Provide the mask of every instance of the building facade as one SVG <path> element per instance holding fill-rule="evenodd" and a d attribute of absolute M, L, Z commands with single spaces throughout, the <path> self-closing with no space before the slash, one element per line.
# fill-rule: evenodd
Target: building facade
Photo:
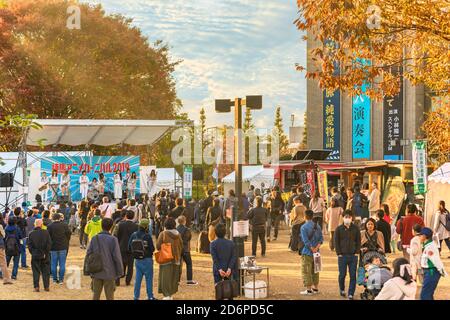
<path fill-rule="evenodd" d="M 308 149 L 328 149 L 333 150 L 329 160 L 343 161 L 382 160 L 411 160 L 412 154 L 411 140 L 423 138 L 421 127 L 424 120 L 424 114 L 432 109 L 434 100 L 431 95 L 423 85 L 413 86 L 408 80 L 404 79 L 400 94 L 393 98 L 382 101 L 372 101 L 366 96 L 352 97 L 341 91 L 335 92 L 330 98 L 320 89 L 317 80 L 307 79 L 307 117 L 308 121 L 307 136 Z M 319 41 L 315 40 L 308 33 L 307 48 L 307 71 L 317 71 L 309 51 L 323 44 Z"/>

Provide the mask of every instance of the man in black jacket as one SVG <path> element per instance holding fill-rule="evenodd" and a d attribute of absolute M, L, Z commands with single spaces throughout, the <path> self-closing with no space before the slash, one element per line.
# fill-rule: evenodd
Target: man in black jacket
<path fill-rule="evenodd" d="M 183 242 L 182 259 L 186 264 L 187 272 L 187 285 L 197 285 L 198 283 L 193 280 L 193 273 L 192 260 L 190 250 L 191 248 L 190 243 L 192 236 L 190 228 L 186 227 L 186 217 L 181 215 L 178 219 L 179 226 L 178 224 L 177 230 L 180 234 Z M 182 262 L 180 268 L 180 281 L 181 279 L 181 272 Z"/>
<path fill-rule="evenodd" d="M 391 227 L 389 223 L 388 222 L 384 220 L 385 213 L 384 211 L 380 209 L 381 210 L 377 210 L 377 214 L 378 220 L 376 223 L 376 230 L 380 231 L 383 235 L 384 237 L 384 241 L 385 253 L 391 253 L 391 248 L 390 244 L 391 238 Z"/>
<path fill-rule="evenodd" d="M 47 230 L 42 230 L 43 220 L 41 219 L 36 219 L 35 224 L 35 228 L 29 235 L 27 244 L 29 251 L 31 255 L 31 265 L 33 274 L 33 278 L 34 290 L 39 293 L 39 281 L 41 274 L 42 276 L 45 291 L 49 291 L 50 273 L 50 250 L 52 245 L 50 236 Z"/>
<path fill-rule="evenodd" d="M 286 204 L 286 210 L 289 214 L 291 212 L 294 206 L 294 198 L 296 198 L 298 196 L 297 191 L 297 187 L 293 187 L 291 190 L 291 195 L 288 200 Z"/>
<path fill-rule="evenodd" d="M 183 205 L 183 199 L 181 198 L 177 198 L 175 202 L 176 203 L 176 207 L 173 209 L 171 211 L 168 215 L 168 217 L 173 218 L 171 219 L 177 220 L 179 216 L 183 215 L 185 208 Z"/>
<path fill-rule="evenodd" d="M 133 275 L 133 269 L 134 259 L 132 254 L 129 250 L 129 240 L 132 234 L 138 230 L 138 226 L 133 220 L 135 215 L 134 211 L 128 210 L 126 214 L 125 219 L 118 223 L 116 226 L 115 234 L 118 240 L 122 259 L 123 264 L 124 276 L 126 273 L 125 279 L 127 287 L 130 285 Z M 120 277 L 116 281 L 116 285 L 119 286 L 120 284 Z"/>
<path fill-rule="evenodd" d="M 343 214 L 343 224 L 337 227 L 334 233 L 334 240 L 336 253 L 338 257 L 339 281 L 340 295 L 345 298 L 345 279 L 347 272 L 348 267 L 350 277 L 350 281 L 348 293 L 348 299 L 352 301 L 356 287 L 356 279 L 358 256 L 361 246 L 361 237 L 359 228 L 353 224 L 353 215 L 351 210 L 346 210 Z"/>
<path fill-rule="evenodd" d="M 252 226 L 252 255 L 256 256 L 258 238 L 260 239 L 261 245 L 261 254 L 264 258 L 266 252 L 265 231 L 266 224 L 270 214 L 269 210 L 261 206 L 263 201 L 261 197 L 257 196 L 254 201 L 257 207 L 251 209 L 248 214 L 249 221 Z"/>
<path fill-rule="evenodd" d="M 63 284 L 64 280 L 66 262 L 71 234 L 71 232 L 66 222 L 63 221 L 64 217 L 58 213 L 53 213 L 52 218 L 53 222 L 49 225 L 47 229 L 51 239 L 52 245 L 50 253 L 51 257 L 51 272 L 54 284 Z M 59 266 L 59 278 L 58 275 L 58 264 Z"/>
<path fill-rule="evenodd" d="M 297 189 L 297 193 L 300 198 L 300 199 L 302 203 L 306 208 L 307 209 L 309 209 L 310 197 L 304 192 L 304 188 L 301 186 L 300 185 Z"/>

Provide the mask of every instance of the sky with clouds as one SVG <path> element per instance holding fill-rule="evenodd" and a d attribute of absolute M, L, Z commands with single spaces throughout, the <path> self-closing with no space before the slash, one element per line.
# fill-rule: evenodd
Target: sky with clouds
<path fill-rule="evenodd" d="M 276 105 L 281 107 L 286 132 L 290 122 L 290 114 L 295 114 L 296 125 L 302 125 L 306 103 L 306 81 L 303 74 L 295 70 L 295 63 L 306 64 L 306 42 L 301 40 L 302 34 L 298 31 L 293 23 L 297 16 L 296 2 L 292 0 L 112 0 L 92 0 L 88 2 L 102 4 L 107 13 L 119 13 L 134 19 L 134 24 L 139 27 L 151 42 L 159 39 L 169 44 L 173 60 L 183 60 L 174 73 L 177 85 L 177 93 L 191 119 L 198 121 L 200 107 L 205 107 L 207 114 L 207 126 L 214 126 L 232 123 L 232 115 L 214 113 L 214 99 L 241 97 L 246 95 L 259 94 L 263 95 L 263 110 L 257 110 L 252 114 L 257 128 L 272 127 Z"/>

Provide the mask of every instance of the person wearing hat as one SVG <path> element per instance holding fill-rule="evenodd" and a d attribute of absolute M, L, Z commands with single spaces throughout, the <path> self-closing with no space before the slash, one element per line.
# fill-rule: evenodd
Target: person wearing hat
<path fill-rule="evenodd" d="M 419 234 L 422 245 L 423 243 L 423 248 L 421 260 L 421 265 L 423 272 L 423 283 L 421 292 L 420 296 L 420 300 L 434 300 L 434 293 L 436 289 L 441 276 L 446 276 L 447 274 L 445 270 L 442 262 L 439 255 L 439 250 L 436 244 L 432 239 L 433 235 L 433 231 L 427 227 L 423 227 Z"/>
<path fill-rule="evenodd" d="M 48 231 L 42 229 L 43 223 L 43 219 L 35 219 L 35 228 L 29 235 L 27 244 L 29 251 L 31 255 L 31 265 L 33 276 L 33 280 L 34 288 L 35 292 L 39 292 L 39 284 L 40 276 L 42 275 L 43 282 L 45 291 L 49 291 L 50 277 L 50 252 L 52 245 L 51 239 L 50 235 Z"/>
<path fill-rule="evenodd" d="M 132 252 L 135 262 L 136 273 L 134 289 L 134 299 L 139 301 L 142 278 L 145 277 L 146 284 L 147 298 L 150 300 L 155 300 L 153 293 L 153 253 L 155 249 L 149 229 L 150 223 L 149 219 L 141 219 L 138 230 L 131 235 L 129 242 L 129 251 Z"/>

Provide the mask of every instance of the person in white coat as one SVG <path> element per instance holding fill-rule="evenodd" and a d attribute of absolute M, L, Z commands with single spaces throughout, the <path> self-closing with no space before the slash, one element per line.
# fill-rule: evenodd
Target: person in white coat
<path fill-rule="evenodd" d="M 410 259 L 409 260 L 411 265 L 412 275 L 414 280 L 423 283 L 423 271 L 421 267 L 422 246 L 420 237 L 420 233 L 422 228 L 419 224 L 415 224 L 413 230 L 414 236 L 410 243 L 410 247 L 406 249 L 410 255 Z"/>
<path fill-rule="evenodd" d="M 433 221 L 434 221 L 433 226 L 433 232 L 438 236 L 439 242 L 439 251 L 441 251 L 442 247 L 442 243 L 445 242 L 450 251 L 450 231 L 446 229 L 446 220 L 449 219 L 449 212 L 445 207 L 445 202 L 440 200 L 439 204 L 439 208 L 437 212 L 435 213 Z"/>
<path fill-rule="evenodd" d="M 80 189 L 81 199 L 83 200 L 87 198 L 88 191 L 89 187 L 89 179 L 86 174 L 86 171 L 83 170 L 82 173 L 82 177 L 81 175 L 79 179 Z"/>
<path fill-rule="evenodd" d="M 57 198 L 58 190 L 60 184 L 59 182 L 58 171 L 56 170 L 52 170 L 52 173 L 50 179 L 50 184 L 52 195 L 51 201 L 57 202 Z"/>
<path fill-rule="evenodd" d="M 380 208 L 380 192 L 377 186 L 377 183 L 373 182 L 375 183 L 372 183 L 372 190 L 369 196 L 368 197 L 369 203 L 369 207 L 368 207 L 370 215 L 370 217 L 376 217 L 377 213 L 377 212 Z"/>
<path fill-rule="evenodd" d="M 42 201 L 43 203 L 47 203 L 48 199 L 49 183 L 49 179 L 45 171 L 44 173 L 43 171 L 40 183 L 40 189 Z"/>
<path fill-rule="evenodd" d="M 405 258 L 399 258 L 393 261 L 393 267 L 394 271 L 393 274 L 393 278 L 384 283 L 383 287 L 380 292 L 375 298 L 375 300 L 415 300 L 416 293 L 417 289 L 417 285 L 412 276 L 411 266 Z"/>
<path fill-rule="evenodd" d="M 118 170 L 115 175 L 114 178 L 114 196 L 115 200 L 120 200 L 122 197 L 122 179 L 121 172 Z"/>

